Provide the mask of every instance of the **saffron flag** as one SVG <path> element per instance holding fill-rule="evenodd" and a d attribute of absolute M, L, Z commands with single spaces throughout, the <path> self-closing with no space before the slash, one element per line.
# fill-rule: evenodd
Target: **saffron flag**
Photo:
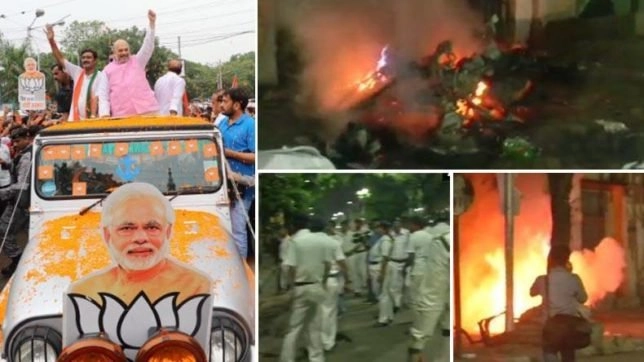
<path fill-rule="evenodd" d="M 238 79 L 236 75 L 234 75 L 232 82 L 231 88 L 238 88 Z"/>

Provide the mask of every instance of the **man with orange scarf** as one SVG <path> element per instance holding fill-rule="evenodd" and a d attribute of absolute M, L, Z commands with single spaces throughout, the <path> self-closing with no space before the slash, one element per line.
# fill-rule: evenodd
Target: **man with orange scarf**
<path fill-rule="evenodd" d="M 94 49 L 83 49 L 80 54 L 82 67 L 74 64 L 67 60 L 59 49 L 54 37 L 53 25 L 48 24 L 45 31 L 55 59 L 60 68 L 70 75 L 73 80 L 74 86 L 72 96 L 72 101 L 68 118 L 68 121 L 76 121 L 89 118 L 95 118 L 99 113 L 97 92 L 99 84 L 105 81 L 104 75 L 96 69 L 97 53 Z"/>

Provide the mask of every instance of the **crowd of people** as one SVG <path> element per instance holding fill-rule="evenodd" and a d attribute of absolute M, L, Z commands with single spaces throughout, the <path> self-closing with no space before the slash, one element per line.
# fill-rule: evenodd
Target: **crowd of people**
<path fill-rule="evenodd" d="M 315 362 L 324 361 L 325 352 L 335 349 L 338 332 L 338 317 L 346 311 L 349 298 L 364 298 L 364 302 L 378 305 L 378 317 L 373 326 L 386 328 L 392 324 L 401 309 L 411 309 L 414 320 L 409 331 L 408 362 L 418 362 L 423 360 L 423 352 L 430 339 L 438 338 L 447 341 L 449 336 L 450 296 L 449 287 L 451 238 L 448 212 L 440 212 L 428 222 L 424 217 L 412 216 L 390 222 L 379 220 L 368 224 L 364 219 L 344 220 L 338 225 L 333 221 L 326 223 L 322 220 L 299 216 L 294 217 L 282 231 L 279 249 L 280 268 L 279 289 L 283 292 L 293 293 L 289 329 L 283 341 L 280 361 L 285 362 L 295 361 L 298 340 L 303 330 L 308 334 L 308 359 Z"/>
<path fill-rule="evenodd" d="M 158 79 L 152 89 L 146 77 L 146 66 L 154 51 L 156 12 L 148 10 L 148 26 L 142 46 L 136 54 L 132 54 L 127 40 L 119 39 L 113 43 L 109 64 L 100 72 L 97 68 L 97 51 L 88 48 L 80 52 L 80 67 L 68 61 L 58 47 L 52 25 L 47 25 L 45 30 L 56 64 L 50 69 L 58 88 L 51 109 L 27 112 L 5 108 L 1 117 L 0 142 L 0 183 L 0 237 L 6 237 L 3 252 L 11 259 L 11 263 L 2 270 L 2 275 L 11 276 L 17 267 L 22 251 L 16 242 L 16 233 L 28 227 L 28 214 L 29 178 L 32 158 L 31 145 L 36 134 L 42 129 L 59 123 L 106 117 L 124 117 L 140 115 L 180 115 L 207 118 L 221 132 L 229 179 L 229 187 L 237 190 L 231 194 L 231 220 L 233 237 L 242 258 L 248 258 L 249 249 L 254 243 L 248 232 L 252 227 L 250 208 L 254 205 L 255 145 L 255 130 L 254 109 L 249 109 L 249 95 L 241 88 L 221 89 L 214 92 L 212 99 L 212 106 L 207 114 L 189 104 L 185 96 L 185 80 L 181 77 L 182 63 L 177 59 L 169 60 L 166 74 Z M 28 57 L 25 61 L 25 68 L 36 61 Z"/>

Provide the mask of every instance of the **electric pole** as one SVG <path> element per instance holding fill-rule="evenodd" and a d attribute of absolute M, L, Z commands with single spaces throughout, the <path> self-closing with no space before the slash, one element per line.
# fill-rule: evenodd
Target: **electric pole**
<path fill-rule="evenodd" d="M 218 89 L 222 89 L 223 87 L 222 71 L 221 66 L 221 59 L 218 63 Z"/>

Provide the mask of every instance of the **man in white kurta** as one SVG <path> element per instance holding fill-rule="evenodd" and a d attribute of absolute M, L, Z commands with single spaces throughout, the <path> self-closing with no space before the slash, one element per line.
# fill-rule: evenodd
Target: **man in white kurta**
<path fill-rule="evenodd" d="M 306 329 L 308 333 L 308 348 L 309 362 L 324 362 L 324 352 L 322 342 L 321 304 L 327 295 L 325 286 L 329 273 L 331 264 L 334 260 L 329 236 L 324 233 L 324 222 L 311 222 L 309 230 L 303 225 L 299 225 L 300 230 L 294 234 L 289 246 L 284 264 L 289 267 L 289 284 L 292 289 L 293 299 L 288 331 L 283 341 L 280 358 L 280 362 L 294 362 L 296 358 L 297 343 L 302 330 Z"/>
<path fill-rule="evenodd" d="M 168 69 L 167 73 L 158 79 L 154 87 L 155 96 L 159 105 L 159 114 L 164 115 L 183 115 L 183 95 L 185 91 L 186 82 L 180 75 L 182 71 L 182 64 L 180 60 L 176 59 L 173 59 L 168 62 Z"/>

